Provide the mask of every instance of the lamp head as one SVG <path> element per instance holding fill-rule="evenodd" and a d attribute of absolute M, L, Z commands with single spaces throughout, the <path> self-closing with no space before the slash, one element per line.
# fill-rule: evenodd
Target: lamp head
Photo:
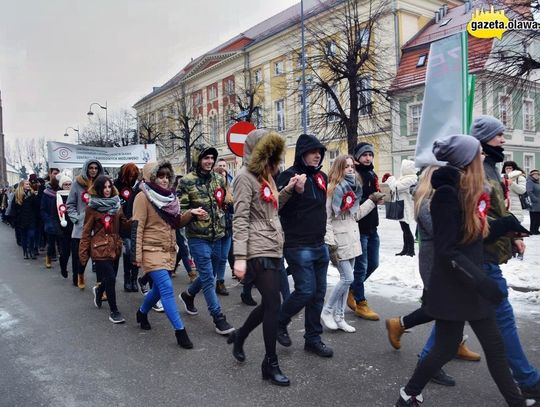
<path fill-rule="evenodd" d="M 89 116 L 95 115 L 94 114 L 91 110 L 86 114 Z"/>

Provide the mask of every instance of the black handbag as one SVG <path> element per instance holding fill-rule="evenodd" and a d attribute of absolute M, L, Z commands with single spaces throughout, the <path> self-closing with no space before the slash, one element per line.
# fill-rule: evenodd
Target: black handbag
<path fill-rule="evenodd" d="M 399 199 L 399 195 L 396 188 L 395 194 L 391 191 L 392 201 L 390 202 L 385 202 L 386 215 L 386 219 L 396 220 L 400 220 L 404 218 L 404 201 Z M 395 200 L 394 198 L 395 195 Z"/>
<path fill-rule="evenodd" d="M 526 191 L 524 194 L 519 195 L 518 194 L 521 205 L 521 208 L 524 209 L 530 209 L 532 205 L 531 199 L 530 198 L 527 193 Z"/>

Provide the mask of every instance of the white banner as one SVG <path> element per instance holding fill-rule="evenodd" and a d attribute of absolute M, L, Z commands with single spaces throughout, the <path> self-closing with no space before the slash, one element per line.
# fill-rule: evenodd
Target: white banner
<path fill-rule="evenodd" d="M 156 149 L 154 144 L 146 145 L 132 145 L 124 147 L 97 147 L 80 145 L 49 141 L 47 144 L 49 168 L 82 168 L 83 164 L 89 159 L 94 159 L 99 160 L 103 167 L 117 168 L 128 162 L 132 162 L 141 168 L 147 161 L 156 161 Z"/>

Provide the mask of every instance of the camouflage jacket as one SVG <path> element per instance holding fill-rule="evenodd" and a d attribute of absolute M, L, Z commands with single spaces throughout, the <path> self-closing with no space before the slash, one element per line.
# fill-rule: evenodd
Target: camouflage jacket
<path fill-rule="evenodd" d="M 180 203 L 182 211 L 184 211 L 194 208 L 202 207 L 208 214 L 208 218 L 204 220 L 194 218 L 186 227 L 186 234 L 187 238 L 197 238 L 212 241 L 220 240 L 225 234 L 225 215 L 224 211 L 225 201 L 220 208 L 216 198 L 216 190 L 222 187 L 222 192 L 225 193 L 225 185 L 223 179 L 212 171 L 208 174 L 203 174 L 193 171 L 181 179 L 178 188 L 178 193 L 180 197 Z"/>
<path fill-rule="evenodd" d="M 487 181 L 491 187 L 490 200 L 490 208 L 488 212 L 488 219 L 497 219 L 509 215 L 506 206 L 504 198 L 504 193 L 499 172 L 496 167 L 494 161 L 488 155 L 484 161 L 484 169 Z M 489 244 L 484 244 L 484 263 L 501 264 L 506 263 L 512 256 L 512 239 L 506 236 L 502 236 L 494 242 Z"/>

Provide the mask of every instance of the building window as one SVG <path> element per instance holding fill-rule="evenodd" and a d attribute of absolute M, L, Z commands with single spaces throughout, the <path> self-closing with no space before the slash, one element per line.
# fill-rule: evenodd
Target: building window
<path fill-rule="evenodd" d="M 276 126 L 278 131 L 284 131 L 285 129 L 285 117 L 284 104 L 284 100 L 279 100 L 275 102 L 276 118 Z"/>
<path fill-rule="evenodd" d="M 208 117 L 209 127 L 210 142 L 213 146 L 214 145 L 218 144 L 218 135 L 219 131 L 218 118 L 217 114 Z"/>
<path fill-rule="evenodd" d="M 231 107 L 229 107 L 226 112 L 224 119 L 224 124 L 226 129 L 228 130 L 232 125 L 236 123 L 235 116 L 236 118 L 236 113 L 234 109 Z"/>
<path fill-rule="evenodd" d="M 372 86 L 370 77 L 363 77 L 358 79 L 358 91 L 359 113 L 362 115 L 370 115 L 372 112 Z"/>
<path fill-rule="evenodd" d="M 337 51 L 337 45 L 335 41 L 332 40 L 328 42 L 326 48 L 326 52 L 327 56 L 332 57 L 336 55 Z"/>
<path fill-rule="evenodd" d="M 427 59 L 427 54 L 422 54 L 424 55 L 420 55 L 417 62 L 416 67 L 421 67 L 425 66 Z"/>
<path fill-rule="evenodd" d="M 499 117 L 501 122 L 508 128 L 512 128 L 512 114 L 511 97 L 508 95 L 499 95 Z"/>
<path fill-rule="evenodd" d="M 504 152 L 504 161 L 513 161 L 513 152 Z"/>
<path fill-rule="evenodd" d="M 535 130 L 535 121 L 534 108 L 534 104 L 533 100 L 527 99 L 526 98 L 523 102 L 523 129 L 526 131 L 534 132 Z"/>
<path fill-rule="evenodd" d="M 303 96 L 301 93 L 299 96 L 299 104 L 300 110 L 299 108 L 301 128 L 305 127 L 304 126 L 304 112 L 303 107 L 304 109 L 303 100 Z M 309 95 L 306 95 L 306 123 L 306 127 L 310 127 L 310 118 L 309 99 Z"/>
<path fill-rule="evenodd" d="M 360 48 L 363 48 L 368 46 L 370 39 L 370 29 L 367 27 L 363 28 L 360 28 L 357 33 L 357 39 Z"/>
<path fill-rule="evenodd" d="M 420 121 L 422 109 L 422 103 L 415 103 L 417 104 L 412 104 L 408 106 L 408 134 L 410 135 L 417 134 L 418 132 Z"/>
<path fill-rule="evenodd" d="M 211 100 L 216 99 L 218 95 L 217 94 L 217 87 L 215 86 L 210 86 L 208 90 L 208 96 L 209 100 Z"/>
<path fill-rule="evenodd" d="M 225 94 L 228 95 L 234 95 L 235 91 L 235 87 L 234 80 L 232 79 L 227 79 L 225 83 Z"/>
<path fill-rule="evenodd" d="M 256 127 L 257 128 L 262 128 L 263 126 L 263 115 L 262 110 L 260 107 L 256 107 L 253 112 L 252 117 L 252 121 Z"/>
<path fill-rule="evenodd" d="M 254 73 L 255 81 L 256 84 L 261 83 L 263 79 L 262 76 L 262 71 L 261 69 L 257 69 Z"/>
<path fill-rule="evenodd" d="M 327 153 L 327 154 L 329 161 L 329 166 L 331 167 L 333 164 L 335 160 L 339 155 L 340 153 L 339 149 L 335 149 L 333 150 L 329 150 Z"/>
<path fill-rule="evenodd" d="M 334 122 L 339 121 L 340 118 L 339 113 L 336 102 L 332 96 L 330 92 L 327 92 L 327 118 L 328 122 Z M 333 85 L 335 86 L 332 86 L 332 91 L 337 97 L 337 85 Z"/>
<path fill-rule="evenodd" d="M 529 174 L 531 170 L 535 169 L 535 158 L 534 154 L 529 154 L 525 153 L 523 156 L 523 169 L 525 173 L 525 174 Z"/>
<path fill-rule="evenodd" d="M 275 75 L 282 75 L 284 72 L 284 65 L 283 61 L 279 61 L 274 63 L 274 71 Z"/>
<path fill-rule="evenodd" d="M 193 95 L 194 104 L 195 106 L 199 106 L 202 105 L 202 96 L 201 92 L 198 92 Z"/>

